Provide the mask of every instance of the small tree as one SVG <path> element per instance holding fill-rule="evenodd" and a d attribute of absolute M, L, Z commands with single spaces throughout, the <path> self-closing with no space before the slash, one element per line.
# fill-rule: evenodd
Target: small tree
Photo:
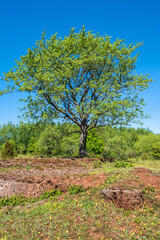
<path fill-rule="evenodd" d="M 93 130 L 89 132 L 88 136 L 87 145 L 87 152 L 89 152 L 89 154 L 97 156 L 96 155 L 102 154 L 101 153 L 103 152 L 104 148 L 104 140 L 102 134 L 101 136 L 101 132 L 99 132 L 95 129 L 93 129 Z"/>
<path fill-rule="evenodd" d="M 145 135 L 140 137 L 138 141 L 136 142 L 135 147 L 136 150 L 138 155 L 140 155 L 144 157 L 142 158 L 147 158 L 147 154 L 151 157 L 156 159 L 160 159 L 160 135 L 156 135 L 152 133 L 148 134 L 150 135 Z"/>
<path fill-rule="evenodd" d="M 125 154 L 125 152 L 127 149 L 127 143 L 125 138 L 121 136 L 118 136 L 118 135 L 114 137 L 109 139 L 107 142 L 106 144 L 105 142 L 104 153 L 105 157 L 112 158 L 118 158 L 116 159 L 124 158 Z"/>
<path fill-rule="evenodd" d="M 84 26 L 79 33 L 75 33 L 73 28 L 68 37 L 61 38 L 57 38 L 57 34 L 53 35 L 49 40 L 45 40 L 45 34 L 43 34 L 42 39 L 38 41 L 33 49 L 28 49 L 28 53 L 17 62 L 17 66 L 4 75 L 6 81 L 12 80 L 15 84 L 15 88 L 22 92 L 26 92 L 30 94 L 26 100 L 27 106 L 27 113 L 34 118 L 39 117 L 56 118 L 66 119 L 79 126 L 80 131 L 79 156 L 86 156 L 86 143 L 88 131 L 94 128 L 107 125 L 124 125 L 138 117 L 143 116 L 142 110 L 143 100 L 138 97 L 138 93 L 148 87 L 151 80 L 146 76 L 142 75 L 137 75 L 134 70 L 138 54 L 133 55 L 134 51 L 143 44 L 130 44 L 128 47 L 123 41 L 118 39 L 112 43 L 111 38 L 106 35 L 104 37 L 90 32 L 86 32 Z M 13 91 L 13 83 L 11 88 Z"/>
<path fill-rule="evenodd" d="M 11 158 L 10 157 L 12 158 L 14 155 L 14 148 L 12 144 L 8 141 L 4 144 L 4 146 L 1 152 L 1 158 L 5 158 L 3 159 L 7 158 Z"/>

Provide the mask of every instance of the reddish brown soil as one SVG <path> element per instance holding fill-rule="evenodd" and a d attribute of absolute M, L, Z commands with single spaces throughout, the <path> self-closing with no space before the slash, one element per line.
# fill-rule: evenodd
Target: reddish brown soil
<path fill-rule="evenodd" d="M 62 191 L 67 191 L 68 187 L 72 185 L 80 185 L 87 189 L 87 188 L 92 187 L 97 187 L 101 185 L 106 179 L 106 175 L 102 173 L 97 175 L 86 175 L 90 172 L 93 171 L 92 166 L 93 161 L 98 159 L 62 159 L 58 158 L 54 159 L 34 158 L 29 159 L 18 159 L 0 160 L 0 197 L 8 196 L 8 197 L 14 194 L 22 194 L 26 196 L 36 197 L 40 195 L 44 192 L 55 188 L 61 188 Z"/>
<path fill-rule="evenodd" d="M 150 170 L 145 168 L 137 168 L 132 171 L 131 176 L 134 176 L 131 179 L 123 181 L 122 182 L 115 185 L 115 187 L 121 188 L 125 188 L 123 187 L 126 186 L 129 188 L 146 188 L 148 187 L 153 188 L 159 190 L 160 190 L 160 172 L 155 174 Z"/>
<path fill-rule="evenodd" d="M 44 191 L 49 190 L 56 188 L 61 188 L 62 191 L 67 191 L 68 187 L 72 185 L 80 185 L 87 189 L 91 187 L 97 187 L 103 184 L 108 175 L 107 173 L 91 174 L 92 175 L 87 174 L 93 171 L 92 165 L 93 161 L 95 161 L 98 159 L 91 159 L 86 158 L 80 159 L 64 159 L 58 158 L 54 159 L 36 158 L 30 158 L 28 159 L 16 159 L 0 160 L 0 197 L 8 196 L 8 197 L 14 194 L 22 194 L 26 196 L 36 197 L 42 194 Z M 115 188 L 124 188 L 125 185 L 127 189 L 128 188 L 137 188 L 152 187 L 156 189 L 160 190 L 160 174 L 154 175 L 151 170 L 143 168 L 138 168 L 132 171 L 133 178 L 121 182 L 115 185 Z M 157 194 L 157 199 L 160 199 L 159 192 Z"/>

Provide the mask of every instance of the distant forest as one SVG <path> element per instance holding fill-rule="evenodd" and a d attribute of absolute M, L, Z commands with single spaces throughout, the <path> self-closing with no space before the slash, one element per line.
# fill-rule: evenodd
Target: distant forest
<path fill-rule="evenodd" d="M 14 156 L 23 155 L 21 154 L 28 155 L 48 157 L 78 157 L 79 143 L 79 138 L 80 134 L 79 130 L 76 125 L 71 124 L 67 123 L 59 124 L 61 123 L 53 124 L 55 123 L 33 122 L 26 122 L 28 123 L 21 122 L 16 125 L 10 122 L 1 126 L 0 127 L 0 152 L 4 147 L 5 143 L 8 141 L 12 144 L 14 151 Z M 124 127 L 120 128 L 110 127 L 102 127 L 104 128 L 95 129 L 88 132 L 87 145 L 87 157 L 99 157 L 113 159 L 121 159 L 125 160 L 131 158 L 139 157 L 143 159 L 160 159 L 160 135 L 152 133 L 152 131 L 148 129 L 140 128 L 137 129 Z"/>

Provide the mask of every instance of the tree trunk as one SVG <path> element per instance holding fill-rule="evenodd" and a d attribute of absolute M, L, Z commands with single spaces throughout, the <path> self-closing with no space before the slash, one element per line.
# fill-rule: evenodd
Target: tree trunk
<path fill-rule="evenodd" d="M 86 147 L 87 133 L 87 126 L 82 126 L 81 129 L 80 141 L 79 148 L 79 153 L 80 157 L 85 157 L 86 155 Z"/>

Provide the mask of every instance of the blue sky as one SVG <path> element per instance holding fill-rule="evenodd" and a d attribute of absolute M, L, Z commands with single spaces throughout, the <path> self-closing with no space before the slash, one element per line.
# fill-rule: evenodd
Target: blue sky
<path fill-rule="evenodd" d="M 142 97 L 144 97 L 146 104 L 144 108 L 144 112 L 152 116 L 148 119 L 143 120 L 145 128 L 149 127 L 154 133 L 160 133 L 160 45 L 160 0 L 114 0 L 110 1 L 106 0 L 67 0 L 69 1 L 61 0 L 44 0 L 46 1 L 38 0 L 18 0 L 0 0 L 0 77 L 2 77 L 4 72 L 9 71 L 11 67 L 15 66 L 15 59 L 19 60 L 20 56 L 26 54 L 27 50 L 35 45 L 36 40 L 40 39 L 45 28 L 47 38 L 57 32 L 59 36 L 63 37 L 68 35 L 70 29 L 74 27 L 77 33 L 84 24 L 87 30 L 91 30 L 95 33 L 99 32 L 100 36 L 105 34 L 112 36 L 113 42 L 116 38 L 125 39 L 127 44 L 144 41 L 144 45 L 139 49 L 140 53 L 136 67 L 137 73 L 149 74 L 156 82 L 151 84 L 151 88 L 142 93 Z M 17 109 L 23 105 L 18 99 L 24 96 L 19 94 L 0 96 L 0 125 L 9 121 L 16 123 L 19 121 L 18 116 L 22 113 Z M 0 89 L 4 88 L 4 83 L 0 82 Z"/>

